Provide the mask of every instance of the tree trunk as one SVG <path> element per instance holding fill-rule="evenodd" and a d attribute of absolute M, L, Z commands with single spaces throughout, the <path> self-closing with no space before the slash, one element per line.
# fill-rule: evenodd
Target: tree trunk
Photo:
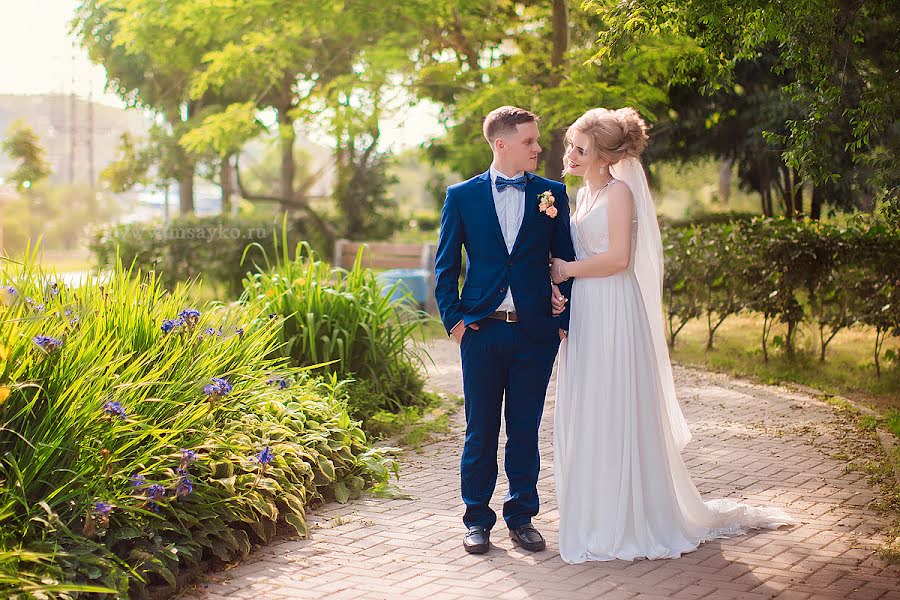
<path fill-rule="evenodd" d="M 819 220 L 821 217 L 821 213 L 824 197 L 824 191 L 820 185 L 813 185 L 812 190 L 811 198 L 810 217 L 814 220 Z"/>
<path fill-rule="evenodd" d="M 377 151 L 377 147 L 380 137 L 380 130 L 377 125 L 370 130 L 371 142 L 361 150 L 357 150 L 357 140 L 347 132 L 336 137 L 336 161 L 339 165 L 338 179 L 339 185 L 335 192 L 344 220 L 344 229 L 342 236 L 352 239 L 362 239 L 365 232 L 367 212 L 371 201 L 366 195 L 371 187 L 369 178 L 373 177 L 373 157 Z"/>
<path fill-rule="evenodd" d="M 451 35 L 449 36 L 452 41 L 451 46 L 463 57 L 465 62 L 473 73 L 480 73 L 482 69 L 478 61 L 478 53 L 477 49 L 473 47 L 466 35 L 462 20 L 461 14 L 458 8 L 454 8 L 453 12 L 454 18 L 454 26 Z"/>
<path fill-rule="evenodd" d="M 293 210 L 299 210 L 312 219 L 315 226 L 325 238 L 328 247 L 337 239 L 337 234 L 331 224 L 310 207 L 307 199 L 301 194 L 291 200 L 287 200 L 278 195 L 259 194 L 245 188 L 242 181 L 240 165 L 240 153 L 236 154 L 234 167 L 235 179 L 240 197 L 252 202 L 278 202 L 281 212 L 287 212 Z"/>
<path fill-rule="evenodd" d="M 179 192 L 179 213 L 183 216 L 194 214 L 194 195 L 193 191 L 195 166 L 194 161 L 179 143 L 175 145 L 175 152 L 178 168 L 177 176 Z M 169 122 L 172 126 L 173 130 L 177 130 L 176 123 L 187 123 L 192 115 L 195 107 L 194 103 L 189 102 L 180 104 L 171 111 L 167 113 Z"/>
<path fill-rule="evenodd" d="M 759 191 L 760 195 L 762 212 L 765 217 L 773 217 L 773 211 L 771 195 L 771 190 L 768 186 L 763 186 Z"/>
<path fill-rule="evenodd" d="M 876 375 L 879 379 L 881 374 L 880 367 L 880 363 L 879 358 L 883 342 L 887 334 L 887 329 L 883 330 L 879 328 L 876 331 L 874 354 L 874 360 Z"/>
<path fill-rule="evenodd" d="M 194 163 L 182 152 L 181 160 L 178 179 L 179 193 L 179 211 L 182 216 L 190 215 L 194 213 L 194 196 L 193 192 L 194 178 Z"/>
<path fill-rule="evenodd" d="M 778 195 L 783 213 L 783 216 L 789 219 L 793 218 L 794 214 L 793 205 L 793 199 L 791 187 L 790 169 L 782 163 L 775 168 L 775 175 L 772 179 L 772 183 Z"/>
<path fill-rule="evenodd" d="M 784 215 L 786 218 L 793 219 L 801 215 L 803 211 L 802 193 L 803 187 L 797 170 L 782 164 L 779 169 L 780 177 L 775 180 L 776 186 L 781 197 L 784 210 Z"/>
<path fill-rule="evenodd" d="M 674 349 L 675 345 L 675 339 L 677 335 L 674 328 L 673 319 L 670 314 L 667 319 L 668 333 L 667 340 L 668 344 L 667 345 L 670 350 Z"/>
<path fill-rule="evenodd" d="M 792 209 L 795 216 L 800 216 L 804 213 L 803 200 L 803 184 L 797 169 L 791 168 L 789 172 L 791 176 Z"/>
<path fill-rule="evenodd" d="M 289 114 L 291 106 L 288 102 L 278 107 L 279 138 L 281 146 L 281 164 L 280 187 L 281 197 L 288 202 L 292 201 L 294 197 L 294 182 L 296 166 L 295 166 L 293 150 L 296 137 L 293 122 Z"/>
<path fill-rule="evenodd" d="M 220 183 L 222 192 L 221 211 L 223 215 L 230 216 L 233 210 L 232 201 L 234 186 L 233 182 L 234 176 L 234 171 L 231 162 L 231 153 L 221 158 Z"/>
<path fill-rule="evenodd" d="M 559 181 L 563 179 L 562 170 L 563 172 L 563 158 L 565 151 L 565 142 L 564 144 L 565 129 L 556 129 L 551 132 L 551 142 L 545 160 L 545 176 L 549 179 Z"/>
<path fill-rule="evenodd" d="M 562 81 L 566 63 L 566 53 L 569 47 L 570 39 L 569 17 L 568 4 L 566 0 L 553 0 L 552 11 L 553 33 L 553 44 L 551 56 L 551 71 L 547 87 L 552 88 L 558 86 Z M 550 180 L 562 180 L 563 164 L 562 163 L 565 150 L 564 138 L 565 134 L 565 128 L 559 128 L 551 131 L 551 140 L 545 159 L 545 174 Z"/>
<path fill-rule="evenodd" d="M 766 363 L 768 363 L 768 344 L 767 346 L 768 339 L 774 318 L 767 313 L 764 315 L 764 319 L 762 337 L 762 349 L 764 361 Z"/>
<path fill-rule="evenodd" d="M 785 337 L 785 347 L 786 351 L 789 356 L 793 356 L 795 352 L 794 346 L 796 345 L 794 340 L 797 328 L 797 322 L 793 321 L 788 321 L 788 330 Z"/>
<path fill-rule="evenodd" d="M 337 176 L 338 184 L 335 189 L 335 193 L 344 221 L 344 226 L 341 236 L 353 240 L 358 239 L 363 226 L 362 213 L 361 207 L 356 205 L 355 201 L 361 200 L 353 196 L 361 190 L 354 185 L 354 180 L 358 180 L 362 175 L 361 169 L 365 169 L 364 165 L 357 164 L 354 138 L 348 135 L 346 140 L 340 132 L 336 137 L 336 149 L 335 154 L 338 167 Z"/>
<path fill-rule="evenodd" d="M 792 217 L 798 217 L 802 211 L 802 187 L 799 181 L 799 177 L 795 169 L 791 168 L 788 173 L 790 184 L 789 188 L 791 196 L 790 200 L 791 202 Z"/>
<path fill-rule="evenodd" d="M 793 183 L 791 175 L 792 171 L 789 167 L 784 167 L 782 170 L 784 181 L 784 185 L 782 190 L 783 200 L 785 211 L 785 216 L 789 218 L 793 219 L 795 215 Z"/>
<path fill-rule="evenodd" d="M 820 338 L 820 347 L 821 351 L 820 356 L 820 362 L 825 362 L 826 358 L 827 347 L 831 341 L 843 327 L 833 327 L 830 331 L 830 333 L 826 339 L 825 334 L 825 326 L 820 324 L 819 326 Z"/>
<path fill-rule="evenodd" d="M 774 215 L 772 199 L 772 178 L 769 166 L 765 161 L 761 161 L 758 165 L 759 173 L 759 187 L 758 192 L 760 193 L 761 207 L 764 217 L 771 217 Z"/>
<path fill-rule="evenodd" d="M 856 203 L 860 211 L 874 214 L 876 207 L 875 198 L 873 194 L 865 190 L 863 190 L 858 194 Z"/>
<path fill-rule="evenodd" d="M 722 207 L 726 208 L 729 206 L 730 196 L 730 190 L 732 175 L 733 159 L 726 159 L 721 162 L 718 175 L 718 185 L 719 197 Z"/>

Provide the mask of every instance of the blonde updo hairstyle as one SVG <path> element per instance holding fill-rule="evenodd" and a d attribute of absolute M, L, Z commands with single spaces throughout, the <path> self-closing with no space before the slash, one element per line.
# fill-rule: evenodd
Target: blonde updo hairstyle
<path fill-rule="evenodd" d="M 646 123 L 636 110 L 630 107 L 613 110 L 599 108 L 591 109 L 578 118 L 567 130 L 565 140 L 567 146 L 571 147 L 573 132 L 580 132 L 589 139 L 589 147 L 584 150 L 591 159 L 597 158 L 612 165 L 627 157 L 637 158 L 646 147 L 649 137 L 647 133 L 648 127 Z"/>

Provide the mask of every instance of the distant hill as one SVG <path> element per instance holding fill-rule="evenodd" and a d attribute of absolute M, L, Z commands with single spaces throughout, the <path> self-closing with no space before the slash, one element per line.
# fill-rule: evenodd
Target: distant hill
<path fill-rule="evenodd" d="M 126 131 L 138 136 L 144 135 L 149 129 L 150 121 L 141 111 L 134 109 L 126 110 L 78 98 L 73 101 L 68 95 L 18 95 L 0 94 L 0 137 L 5 137 L 9 127 L 15 120 L 22 119 L 34 128 L 47 152 L 53 171 L 50 181 L 60 184 L 69 182 L 71 149 L 74 136 L 74 160 L 72 172 L 75 183 L 87 183 L 90 177 L 89 139 L 93 141 L 93 177 L 97 177 L 104 167 L 116 158 L 118 145 L 121 134 Z M 0 177 L 4 177 L 14 166 L 7 156 L 0 156 Z M 92 124 L 88 125 L 91 104 L 93 109 Z"/>
<path fill-rule="evenodd" d="M 72 140 L 72 114 L 75 115 L 74 183 L 88 183 L 90 176 L 89 147 L 89 133 L 93 132 L 93 175 L 96 179 L 105 166 L 117 158 L 117 150 L 121 134 L 126 131 L 143 138 L 149 130 L 152 121 L 137 109 L 122 109 L 94 102 L 91 128 L 88 120 L 89 102 L 76 97 L 73 111 L 71 97 L 62 95 L 18 95 L 0 94 L 0 139 L 5 138 L 9 126 L 18 119 L 23 119 L 36 131 L 45 149 L 53 171 L 51 182 L 61 184 L 69 183 L 70 151 Z M 314 143 L 298 130 L 296 146 L 311 163 L 306 169 L 314 171 L 326 166 L 326 175 L 313 186 L 312 195 L 328 195 L 332 190 L 333 170 L 327 167 L 332 160 L 330 149 Z M 277 165 L 277 154 L 272 154 L 273 136 L 263 136 L 247 144 L 242 153 L 242 165 L 249 167 L 266 157 Z M 6 155 L 0 155 L 0 179 L 15 167 Z M 277 173 L 272 173 L 272 192 L 277 186 Z"/>

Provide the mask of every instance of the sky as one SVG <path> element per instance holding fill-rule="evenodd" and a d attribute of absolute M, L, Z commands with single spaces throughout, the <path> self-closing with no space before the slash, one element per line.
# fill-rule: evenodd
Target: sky
<path fill-rule="evenodd" d="M 102 67 L 91 63 L 85 50 L 76 44 L 73 36 L 69 34 L 68 25 L 78 4 L 77 0 L 0 0 L 0 94 L 43 94 L 54 93 L 69 94 L 74 90 L 76 95 L 86 98 L 91 94 L 95 101 L 119 107 L 124 106 L 117 96 L 105 92 L 106 74 Z M 382 137 L 385 148 L 398 149 L 417 146 L 423 141 L 442 132 L 436 118 L 438 108 L 425 102 L 386 119 L 383 124 Z M 305 132 L 315 141 L 327 144 L 327 138 L 322 132 Z"/>

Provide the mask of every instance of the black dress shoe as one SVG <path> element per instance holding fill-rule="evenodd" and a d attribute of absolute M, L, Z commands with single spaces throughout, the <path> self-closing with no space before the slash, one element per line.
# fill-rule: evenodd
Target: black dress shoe
<path fill-rule="evenodd" d="M 547 547 L 545 540 L 532 524 L 528 523 L 515 528 L 510 529 L 510 537 L 515 544 L 521 547 L 525 550 L 534 552 L 543 550 Z"/>
<path fill-rule="evenodd" d="M 477 554 L 484 554 L 488 552 L 490 545 L 490 529 L 474 526 L 476 527 L 470 527 L 464 539 L 464 548 L 468 553 Z"/>

